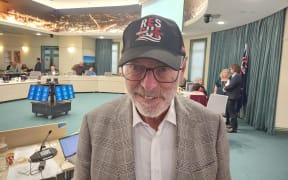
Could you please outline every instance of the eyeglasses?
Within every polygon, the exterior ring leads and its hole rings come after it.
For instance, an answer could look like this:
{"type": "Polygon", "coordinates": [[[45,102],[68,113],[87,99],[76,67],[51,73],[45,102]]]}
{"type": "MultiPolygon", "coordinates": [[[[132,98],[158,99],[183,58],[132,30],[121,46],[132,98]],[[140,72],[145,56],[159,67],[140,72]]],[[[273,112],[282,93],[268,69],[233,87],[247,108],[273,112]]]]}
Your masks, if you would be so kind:
{"type": "Polygon", "coordinates": [[[178,77],[179,71],[181,68],[178,70],[174,70],[171,68],[167,66],[160,66],[152,68],[148,68],[142,65],[132,64],[124,64],[126,65],[122,66],[122,71],[125,78],[126,79],[132,81],[140,81],[144,79],[146,75],[147,71],[152,71],[155,79],[160,83],[171,83],[176,81],[178,77]]]}

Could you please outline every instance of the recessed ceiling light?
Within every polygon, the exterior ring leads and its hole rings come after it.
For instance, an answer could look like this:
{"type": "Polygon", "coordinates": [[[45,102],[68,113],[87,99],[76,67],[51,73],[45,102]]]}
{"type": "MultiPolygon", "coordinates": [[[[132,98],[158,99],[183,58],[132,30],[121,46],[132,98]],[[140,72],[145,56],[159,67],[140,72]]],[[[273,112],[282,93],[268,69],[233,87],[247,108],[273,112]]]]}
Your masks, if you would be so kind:
{"type": "Polygon", "coordinates": [[[43,35],[42,34],[38,32],[39,33],[34,34],[38,36],[39,36],[43,35]]]}
{"type": "Polygon", "coordinates": [[[223,21],[218,21],[217,24],[222,25],[226,23],[223,21]]]}
{"type": "Polygon", "coordinates": [[[3,35],[5,33],[1,33],[0,31],[0,35],[3,35]]]}
{"type": "Polygon", "coordinates": [[[100,36],[99,38],[102,39],[104,39],[104,36],[100,36]]]}

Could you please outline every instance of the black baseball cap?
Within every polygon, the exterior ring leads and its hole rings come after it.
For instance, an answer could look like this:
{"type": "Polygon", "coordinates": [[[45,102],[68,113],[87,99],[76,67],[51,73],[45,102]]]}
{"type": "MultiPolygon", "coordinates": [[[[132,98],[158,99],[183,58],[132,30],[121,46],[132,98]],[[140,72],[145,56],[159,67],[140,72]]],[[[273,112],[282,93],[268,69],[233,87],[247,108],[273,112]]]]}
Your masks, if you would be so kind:
{"type": "Polygon", "coordinates": [[[183,39],[180,29],[174,21],[160,16],[154,15],[150,15],[141,18],[130,23],[126,28],[123,33],[123,43],[122,56],[120,60],[119,67],[131,61],[141,58],[146,58],[155,60],[165,64],[170,67],[176,70],[180,69],[182,57],[185,56],[185,50],[184,46],[183,39]]]}

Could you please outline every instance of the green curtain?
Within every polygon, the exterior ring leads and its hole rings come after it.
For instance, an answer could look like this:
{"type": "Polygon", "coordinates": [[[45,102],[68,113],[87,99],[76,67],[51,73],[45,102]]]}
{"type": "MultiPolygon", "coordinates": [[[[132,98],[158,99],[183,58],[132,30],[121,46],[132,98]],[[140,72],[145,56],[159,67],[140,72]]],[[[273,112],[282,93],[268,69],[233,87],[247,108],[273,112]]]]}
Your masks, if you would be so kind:
{"type": "Polygon", "coordinates": [[[241,111],[241,116],[252,126],[256,129],[266,131],[273,134],[275,123],[276,103],[277,97],[278,83],[281,59],[283,32],[284,34],[285,9],[284,9],[270,16],[252,23],[236,28],[224,31],[212,33],[211,38],[211,45],[209,66],[208,83],[207,91],[211,93],[213,90],[216,80],[219,76],[220,71],[224,68],[230,67],[231,64],[241,64],[241,59],[243,54],[245,43],[247,43],[248,61],[247,95],[248,99],[247,103],[241,111]]]}
{"type": "Polygon", "coordinates": [[[96,62],[96,66],[95,68],[97,75],[102,75],[106,72],[111,72],[112,70],[112,39],[96,39],[96,62]]]}

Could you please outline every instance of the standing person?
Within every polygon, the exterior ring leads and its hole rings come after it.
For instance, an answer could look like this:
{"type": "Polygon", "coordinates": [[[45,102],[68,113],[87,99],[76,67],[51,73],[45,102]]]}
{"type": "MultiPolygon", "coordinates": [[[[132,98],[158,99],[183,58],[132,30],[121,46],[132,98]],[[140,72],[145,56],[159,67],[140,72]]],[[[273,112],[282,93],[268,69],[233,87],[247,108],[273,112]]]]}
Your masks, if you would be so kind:
{"type": "Polygon", "coordinates": [[[42,69],[41,62],[41,61],[39,57],[36,59],[37,61],[34,67],[34,71],[40,71],[40,73],[42,69]]]}
{"type": "Polygon", "coordinates": [[[83,75],[85,73],[85,69],[84,64],[81,60],[81,62],[78,63],[80,64],[75,64],[72,68],[72,69],[76,74],[77,75],[83,75]]]}
{"type": "Polygon", "coordinates": [[[197,103],[176,94],[177,87],[184,74],[186,63],[184,59],[185,54],[182,35],[176,23],[168,19],[153,14],[134,21],[128,25],[123,34],[123,44],[122,55],[119,64],[122,68],[128,94],[95,109],[85,115],[81,126],[78,145],[75,175],[76,180],[85,179],[112,180],[116,179],[131,180],[189,180],[193,179],[202,180],[230,180],[229,159],[229,149],[226,135],[225,126],[220,116],[213,113],[197,103]]]}
{"type": "Polygon", "coordinates": [[[237,131],[238,126],[237,115],[237,102],[240,97],[241,93],[241,90],[242,78],[240,74],[241,68],[238,64],[232,64],[230,70],[231,74],[231,79],[228,81],[223,89],[223,91],[228,97],[227,106],[227,110],[229,115],[231,119],[231,128],[228,129],[228,132],[231,133],[236,133],[237,131]]]}
{"type": "MultiPolygon", "coordinates": [[[[213,93],[216,94],[225,95],[224,91],[223,93],[223,88],[224,88],[226,83],[228,82],[230,74],[229,71],[229,69],[223,69],[220,73],[219,77],[216,82],[215,84],[213,93]]],[[[230,118],[229,116],[227,104],[226,105],[226,110],[225,114],[226,122],[227,127],[230,126],[230,118]]]]}
{"type": "Polygon", "coordinates": [[[217,79],[215,84],[213,93],[216,94],[224,95],[222,94],[224,94],[223,89],[225,86],[225,85],[229,79],[229,74],[230,76],[229,69],[223,69],[220,74],[218,79],[217,79]]]}

